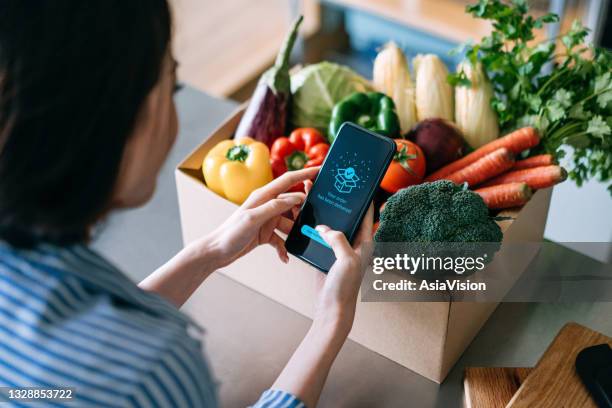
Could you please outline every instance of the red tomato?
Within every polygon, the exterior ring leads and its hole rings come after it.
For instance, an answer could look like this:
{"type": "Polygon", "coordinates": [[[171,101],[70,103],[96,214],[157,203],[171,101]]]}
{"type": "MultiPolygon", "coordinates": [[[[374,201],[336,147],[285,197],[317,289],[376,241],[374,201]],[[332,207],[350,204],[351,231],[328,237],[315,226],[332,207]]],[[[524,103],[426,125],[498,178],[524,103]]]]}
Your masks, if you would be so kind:
{"type": "Polygon", "coordinates": [[[425,172],[426,165],[424,155],[420,147],[410,141],[403,139],[395,139],[397,150],[392,162],[389,167],[381,183],[381,188],[390,193],[395,193],[400,189],[412,185],[418,184],[422,182],[425,172]]]}

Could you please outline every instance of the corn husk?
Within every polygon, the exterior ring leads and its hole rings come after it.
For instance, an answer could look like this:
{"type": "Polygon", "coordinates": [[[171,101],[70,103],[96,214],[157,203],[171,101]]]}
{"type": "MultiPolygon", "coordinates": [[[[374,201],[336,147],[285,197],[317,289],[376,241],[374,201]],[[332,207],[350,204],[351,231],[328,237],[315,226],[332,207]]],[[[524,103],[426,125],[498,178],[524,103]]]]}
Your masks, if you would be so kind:
{"type": "Polygon", "coordinates": [[[483,71],[481,64],[474,66],[468,61],[464,61],[457,67],[457,72],[464,71],[467,77],[471,82],[471,86],[457,86],[455,89],[455,122],[462,132],[467,143],[473,148],[477,148],[495,139],[499,136],[499,129],[498,118],[490,103],[493,93],[493,88],[483,71]]]}
{"type": "Polygon", "coordinates": [[[415,74],[416,90],[416,105],[417,117],[419,121],[430,118],[440,118],[453,121],[454,117],[454,97],[453,88],[447,81],[448,71],[445,65],[436,55],[430,54],[418,55],[413,59],[413,66],[415,74]]]}
{"type": "Polygon", "coordinates": [[[405,55],[395,42],[391,42],[386,44],[378,54],[374,62],[373,77],[373,83],[375,88],[380,92],[384,93],[392,98],[396,106],[396,110],[400,121],[400,126],[402,134],[411,129],[417,122],[414,85],[411,79],[407,61],[405,55]]]}

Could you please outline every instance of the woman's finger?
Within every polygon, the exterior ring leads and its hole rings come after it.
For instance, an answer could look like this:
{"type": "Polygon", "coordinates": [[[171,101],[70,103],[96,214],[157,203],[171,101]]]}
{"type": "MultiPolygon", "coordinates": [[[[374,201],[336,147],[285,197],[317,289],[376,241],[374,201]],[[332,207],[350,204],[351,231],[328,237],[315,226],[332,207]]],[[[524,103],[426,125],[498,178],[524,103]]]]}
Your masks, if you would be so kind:
{"type": "MultiPolygon", "coordinates": [[[[294,220],[299,212],[299,208],[297,207],[293,207],[282,214],[283,217],[294,220]]],[[[284,193],[279,195],[278,198],[285,198],[291,196],[297,196],[302,198],[302,202],[304,201],[306,196],[305,193],[299,192],[290,192],[288,193],[284,193]]]]}
{"type": "Polygon", "coordinates": [[[256,226],[262,225],[267,221],[288,211],[292,208],[302,203],[303,197],[299,195],[291,195],[284,198],[278,198],[272,199],[257,207],[247,210],[247,211],[252,218],[256,226]]]}
{"type": "Polygon", "coordinates": [[[353,256],[354,252],[353,248],[350,245],[346,237],[342,232],[330,229],[328,226],[323,225],[319,225],[315,227],[315,228],[328,245],[331,247],[337,259],[353,256]]]}
{"type": "Polygon", "coordinates": [[[302,192],[287,192],[285,193],[279,194],[277,198],[285,198],[293,196],[297,196],[302,198],[302,200],[304,200],[306,196],[306,194],[302,192]]]}
{"type": "Polygon", "coordinates": [[[304,184],[305,193],[307,196],[312,188],[313,184],[312,180],[308,179],[310,180],[306,180],[303,182],[304,184]]]}
{"type": "Polygon", "coordinates": [[[280,217],[277,225],[277,229],[282,232],[286,234],[289,234],[293,226],[294,222],[286,217],[282,216],[283,217],[280,217]]]}
{"type": "Polygon", "coordinates": [[[252,193],[245,203],[245,208],[254,208],[272,199],[289,190],[292,186],[305,180],[313,179],[319,171],[320,167],[313,167],[294,171],[290,171],[285,173],[276,179],[252,193]]]}
{"type": "Polygon", "coordinates": [[[288,263],[289,259],[286,248],[285,247],[284,241],[278,234],[274,233],[273,232],[270,239],[269,244],[275,248],[279,257],[283,263],[288,263]]]}

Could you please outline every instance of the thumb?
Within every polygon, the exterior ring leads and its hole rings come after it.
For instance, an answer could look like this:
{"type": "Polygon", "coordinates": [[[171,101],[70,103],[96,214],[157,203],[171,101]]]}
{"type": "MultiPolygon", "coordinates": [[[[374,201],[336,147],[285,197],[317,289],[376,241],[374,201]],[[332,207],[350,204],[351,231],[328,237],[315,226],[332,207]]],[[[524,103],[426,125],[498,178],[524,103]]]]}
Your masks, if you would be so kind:
{"type": "Polygon", "coordinates": [[[346,237],[342,232],[330,229],[328,226],[323,225],[319,225],[315,228],[321,236],[325,241],[332,249],[337,259],[348,257],[352,256],[354,252],[348,241],[346,237]]]}

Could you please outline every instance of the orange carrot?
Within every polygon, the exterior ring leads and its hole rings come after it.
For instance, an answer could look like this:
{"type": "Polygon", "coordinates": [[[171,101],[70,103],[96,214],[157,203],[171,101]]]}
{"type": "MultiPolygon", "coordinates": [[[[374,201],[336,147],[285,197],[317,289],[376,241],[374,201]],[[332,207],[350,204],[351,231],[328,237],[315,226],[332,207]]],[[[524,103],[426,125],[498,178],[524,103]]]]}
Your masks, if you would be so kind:
{"type": "Polygon", "coordinates": [[[446,178],[449,175],[475,162],[484,156],[500,148],[505,147],[513,154],[517,154],[529,148],[531,148],[539,144],[539,137],[535,128],[525,127],[517,130],[505,136],[487,143],[471,153],[439,169],[426,177],[424,181],[433,181],[446,178]]]}
{"type": "Polygon", "coordinates": [[[469,186],[473,186],[483,182],[504,172],[512,167],[514,163],[514,159],[512,154],[507,148],[503,147],[484,156],[477,161],[445,177],[444,178],[457,184],[461,184],[467,182],[469,186]]]}
{"type": "Polygon", "coordinates": [[[530,168],[551,165],[557,164],[555,158],[550,154],[542,154],[534,156],[521,160],[516,161],[513,167],[513,170],[517,170],[530,168]]]}
{"type": "Polygon", "coordinates": [[[481,196],[489,209],[502,209],[520,206],[526,203],[532,196],[532,190],[526,183],[522,182],[523,183],[514,183],[502,184],[476,189],[475,192],[481,196]]]}
{"type": "Polygon", "coordinates": [[[552,186],[565,180],[567,176],[567,173],[564,168],[556,165],[545,166],[511,171],[494,178],[483,184],[482,187],[490,186],[515,182],[525,182],[531,188],[535,190],[552,186]]]}

